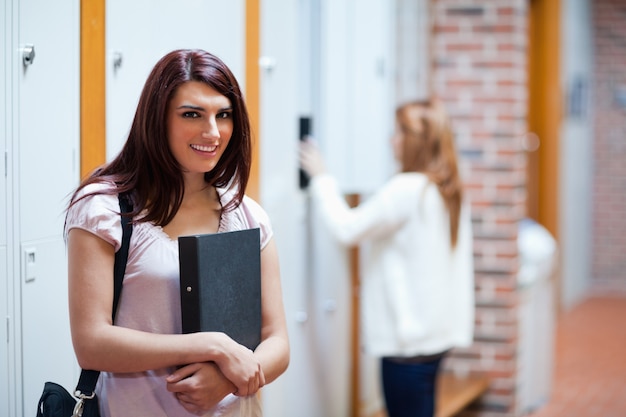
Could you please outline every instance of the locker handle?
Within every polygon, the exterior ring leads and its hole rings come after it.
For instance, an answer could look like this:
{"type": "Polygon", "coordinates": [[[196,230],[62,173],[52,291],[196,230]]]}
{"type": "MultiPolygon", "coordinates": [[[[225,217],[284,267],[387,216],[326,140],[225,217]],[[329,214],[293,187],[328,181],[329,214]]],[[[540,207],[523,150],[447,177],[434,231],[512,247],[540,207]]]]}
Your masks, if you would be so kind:
{"type": "MultiPolygon", "coordinates": [[[[310,136],[312,131],[312,117],[308,116],[302,116],[299,120],[299,141],[303,141],[307,140],[310,136]]],[[[299,187],[302,191],[308,187],[310,180],[309,176],[299,167],[299,187]]]]}
{"type": "Polygon", "coordinates": [[[22,55],[23,61],[23,65],[26,67],[32,65],[34,61],[35,57],[35,48],[33,44],[27,44],[23,49],[22,55]]]}

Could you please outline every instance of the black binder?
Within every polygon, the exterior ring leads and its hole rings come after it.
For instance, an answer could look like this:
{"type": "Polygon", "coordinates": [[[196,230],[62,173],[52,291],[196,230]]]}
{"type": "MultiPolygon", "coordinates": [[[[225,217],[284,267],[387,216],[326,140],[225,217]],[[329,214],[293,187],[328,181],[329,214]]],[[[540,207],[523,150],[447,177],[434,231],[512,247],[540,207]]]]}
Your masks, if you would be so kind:
{"type": "Polygon", "coordinates": [[[253,350],[259,345],[261,336],[261,283],[260,260],[260,230],[256,228],[230,232],[179,237],[180,292],[183,334],[201,331],[222,331],[239,343],[253,350]]]}

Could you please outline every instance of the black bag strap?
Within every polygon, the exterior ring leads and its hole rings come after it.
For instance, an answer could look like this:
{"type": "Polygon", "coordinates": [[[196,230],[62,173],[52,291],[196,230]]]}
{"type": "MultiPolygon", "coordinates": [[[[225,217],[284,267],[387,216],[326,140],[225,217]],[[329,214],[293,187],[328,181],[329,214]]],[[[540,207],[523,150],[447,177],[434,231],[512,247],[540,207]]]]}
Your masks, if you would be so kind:
{"type": "Polygon", "coordinates": [[[122,236],[121,247],[115,255],[114,272],[114,296],[112,310],[112,321],[114,321],[121,293],[123,280],[125,273],[127,263],[129,248],[129,244],[132,232],[132,227],[131,216],[124,216],[124,214],[132,212],[133,208],[130,202],[127,194],[121,194],[118,196],[121,212],[121,222],[123,234],[122,236]]]}
{"type": "MultiPolygon", "coordinates": [[[[115,253],[114,274],[114,296],[112,308],[112,317],[114,321],[121,293],[123,280],[125,273],[128,256],[130,238],[132,233],[132,224],[130,216],[124,216],[124,213],[132,212],[132,206],[127,195],[123,194],[118,195],[120,207],[122,231],[122,235],[121,248],[115,253]]],[[[75,398],[90,399],[94,397],[96,384],[99,377],[100,371],[88,370],[81,370],[80,377],[74,394],[75,398]]]]}

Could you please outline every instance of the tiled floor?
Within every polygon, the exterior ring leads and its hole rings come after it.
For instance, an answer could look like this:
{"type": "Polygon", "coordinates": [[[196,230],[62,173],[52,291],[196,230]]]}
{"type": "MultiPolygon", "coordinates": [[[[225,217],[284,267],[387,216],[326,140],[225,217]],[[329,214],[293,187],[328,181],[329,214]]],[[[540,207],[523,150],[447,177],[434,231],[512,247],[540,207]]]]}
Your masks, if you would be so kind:
{"type": "Polygon", "coordinates": [[[560,317],[557,323],[555,362],[553,390],[549,403],[528,417],[626,417],[626,297],[594,297],[588,298],[560,317]]]}

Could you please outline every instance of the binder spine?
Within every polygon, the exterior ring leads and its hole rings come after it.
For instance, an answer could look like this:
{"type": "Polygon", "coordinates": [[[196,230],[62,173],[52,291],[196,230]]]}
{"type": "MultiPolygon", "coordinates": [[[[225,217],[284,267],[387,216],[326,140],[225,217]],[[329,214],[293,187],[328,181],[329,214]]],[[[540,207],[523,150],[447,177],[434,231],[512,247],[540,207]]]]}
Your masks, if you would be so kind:
{"type": "Polygon", "coordinates": [[[198,319],[200,316],[200,298],[201,294],[200,281],[201,283],[198,267],[198,240],[193,236],[179,238],[179,253],[193,255],[189,258],[181,256],[179,259],[180,277],[180,295],[181,307],[182,333],[190,333],[199,332],[201,327],[198,319]]]}

